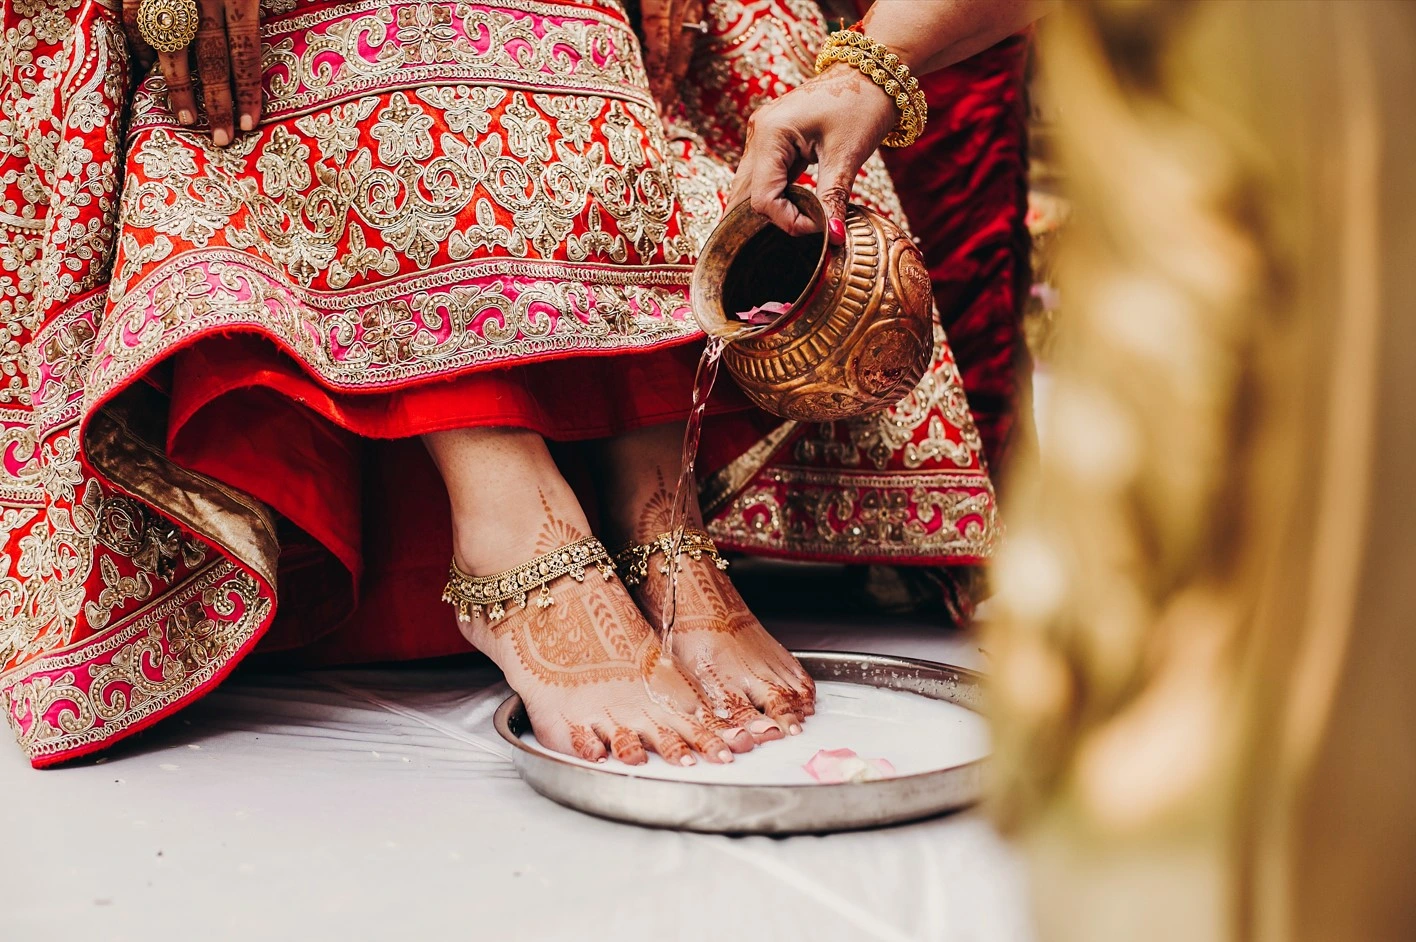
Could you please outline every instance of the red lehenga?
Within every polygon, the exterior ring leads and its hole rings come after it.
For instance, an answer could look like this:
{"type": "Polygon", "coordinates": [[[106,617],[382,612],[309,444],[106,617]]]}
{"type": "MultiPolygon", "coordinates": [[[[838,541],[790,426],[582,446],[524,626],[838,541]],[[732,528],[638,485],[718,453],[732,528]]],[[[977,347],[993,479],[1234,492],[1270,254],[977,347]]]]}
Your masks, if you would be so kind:
{"type": "MultiPolygon", "coordinates": [[[[267,2],[265,14],[267,120],[223,150],[171,120],[155,74],[129,99],[128,63],[115,11],[97,0],[13,0],[5,6],[0,282],[9,333],[0,349],[0,703],[29,760],[42,767],[100,749],[191,702],[257,647],[324,663],[446,654],[466,648],[438,594],[451,548],[445,492],[415,436],[438,428],[495,424],[531,427],[562,443],[572,475],[574,441],[684,416],[698,335],[684,299],[695,251],[715,222],[751,107],[804,79],[825,26],[810,0],[725,0],[710,5],[710,30],[675,117],[660,121],[624,9],[614,0],[472,0],[468,2],[267,2]]],[[[917,391],[889,412],[849,426],[797,427],[745,409],[728,391],[718,403],[703,461],[710,530],[726,548],[800,558],[942,565],[979,563],[995,541],[994,496],[954,362],[941,332],[934,367],[917,391]]],[[[901,215],[882,164],[864,170],[857,199],[901,215]]]]}

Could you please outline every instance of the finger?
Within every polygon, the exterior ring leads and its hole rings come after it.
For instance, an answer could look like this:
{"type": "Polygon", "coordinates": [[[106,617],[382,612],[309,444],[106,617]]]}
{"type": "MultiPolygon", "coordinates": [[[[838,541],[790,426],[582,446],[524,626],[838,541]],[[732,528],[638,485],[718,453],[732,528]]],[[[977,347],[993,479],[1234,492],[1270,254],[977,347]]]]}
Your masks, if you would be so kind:
{"type": "Polygon", "coordinates": [[[200,0],[199,30],[194,45],[198,71],[202,84],[202,93],[213,143],[219,147],[228,145],[234,136],[230,79],[230,66],[223,0],[200,0]]]}
{"type": "Polygon", "coordinates": [[[593,762],[602,763],[606,761],[607,753],[606,747],[597,734],[588,727],[573,724],[570,728],[570,744],[573,752],[581,758],[593,762]]]}
{"type": "Polygon", "coordinates": [[[779,142],[765,145],[774,148],[759,163],[755,169],[751,186],[750,199],[753,209],[768,218],[781,229],[791,235],[806,235],[819,231],[817,224],[784,195],[792,176],[791,172],[799,163],[791,145],[779,142]]]}
{"type": "Polygon", "coordinates": [[[665,761],[675,765],[686,766],[695,765],[696,761],[689,746],[677,732],[664,727],[659,727],[641,737],[651,749],[660,755],[665,761]]]}
{"type": "Polygon", "coordinates": [[[639,765],[647,762],[647,755],[637,734],[633,731],[624,727],[616,727],[613,732],[610,739],[610,746],[612,754],[620,761],[632,765],[639,765]]]}
{"type": "Polygon", "coordinates": [[[744,152],[730,193],[729,207],[745,198],[749,200],[753,209],[790,234],[803,235],[817,231],[815,223],[784,196],[787,186],[810,160],[811,148],[800,135],[773,118],[774,102],[753,113],[748,120],[744,152]]]}
{"type": "Polygon", "coordinates": [[[137,18],[140,0],[124,0],[121,13],[124,31],[134,58],[144,70],[150,68],[156,58],[156,52],[147,42],[137,24],[137,18]]]}
{"type": "Polygon", "coordinates": [[[253,131],[259,122],[262,111],[262,86],[261,43],[259,25],[259,0],[225,0],[226,26],[231,58],[231,68],[235,89],[235,106],[240,128],[244,131],[253,131]]]}
{"type": "Polygon", "coordinates": [[[833,244],[843,244],[845,236],[844,222],[853,182],[859,166],[852,166],[849,161],[834,157],[824,158],[818,170],[817,195],[826,212],[828,236],[833,244]]]}
{"type": "Polygon", "coordinates": [[[189,65],[189,54],[186,49],[176,53],[160,53],[157,58],[167,87],[169,106],[180,124],[187,126],[194,124],[196,112],[195,97],[189,65]]]}

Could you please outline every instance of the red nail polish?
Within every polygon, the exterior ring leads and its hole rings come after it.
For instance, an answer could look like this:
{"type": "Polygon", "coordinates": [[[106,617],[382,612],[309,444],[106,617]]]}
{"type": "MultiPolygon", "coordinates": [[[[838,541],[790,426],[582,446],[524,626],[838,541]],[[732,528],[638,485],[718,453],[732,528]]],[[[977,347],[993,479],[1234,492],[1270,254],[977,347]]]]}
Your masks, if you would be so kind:
{"type": "Polygon", "coordinates": [[[838,218],[832,218],[828,224],[829,240],[834,244],[839,245],[844,243],[845,239],[845,229],[843,221],[838,218]]]}

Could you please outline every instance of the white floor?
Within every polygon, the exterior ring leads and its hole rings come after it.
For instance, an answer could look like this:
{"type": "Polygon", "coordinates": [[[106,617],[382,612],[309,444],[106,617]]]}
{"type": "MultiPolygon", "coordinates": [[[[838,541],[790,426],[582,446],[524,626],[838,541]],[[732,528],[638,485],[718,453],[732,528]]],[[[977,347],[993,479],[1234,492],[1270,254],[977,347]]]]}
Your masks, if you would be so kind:
{"type": "MultiPolygon", "coordinates": [[[[713,837],[642,829],[587,817],[544,800],[518,781],[489,717],[507,691],[493,669],[465,664],[290,674],[240,674],[206,699],[101,761],[43,772],[31,771],[16,749],[0,748],[0,940],[392,940],[848,940],[1022,942],[1032,939],[1020,863],[981,817],[973,812],[876,832],[782,839],[713,837]]],[[[931,625],[836,614],[828,618],[787,601],[763,619],[792,646],[908,654],[980,668],[984,657],[970,639],[931,625]]]]}

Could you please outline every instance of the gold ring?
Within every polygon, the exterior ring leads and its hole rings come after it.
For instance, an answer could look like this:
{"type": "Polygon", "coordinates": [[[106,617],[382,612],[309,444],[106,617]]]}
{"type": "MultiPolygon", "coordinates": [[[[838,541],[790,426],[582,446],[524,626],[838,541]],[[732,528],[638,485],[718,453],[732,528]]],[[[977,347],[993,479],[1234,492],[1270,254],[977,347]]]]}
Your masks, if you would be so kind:
{"type": "Polygon", "coordinates": [[[157,51],[165,53],[176,53],[185,50],[196,37],[198,30],[198,12],[195,0],[142,0],[138,9],[137,22],[138,29],[144,40],[157,51]]]}

